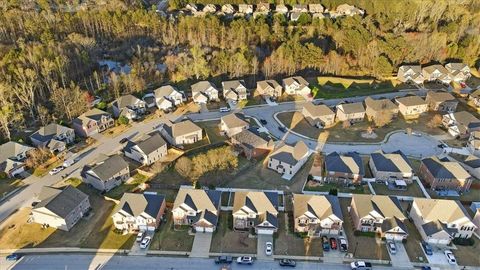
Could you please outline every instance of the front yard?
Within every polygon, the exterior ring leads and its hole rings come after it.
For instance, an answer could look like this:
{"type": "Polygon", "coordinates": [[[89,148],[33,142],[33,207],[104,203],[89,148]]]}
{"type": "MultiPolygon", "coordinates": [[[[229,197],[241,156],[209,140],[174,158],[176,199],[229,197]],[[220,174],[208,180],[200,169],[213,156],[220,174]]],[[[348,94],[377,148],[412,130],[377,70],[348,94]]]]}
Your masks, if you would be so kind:
{"type": "Polygon", "coordinates": [[[153,238],[149,250],[175,251],[181,251],[190,252],[193,244],[194,236],[188,234],[189,227],[184,227],[178,228],[174,231],[172,215],[170,211],[166,214],[167,216],[167,221],[165,224],[161,224],[158,232],[156,232],[153,238]]]}
{"type": "Polygon", "coordinates": [[[405,196],[420,197],[424,197],[424,195],[421,189],[416,181],[413,181],[413,183],[407,185],[407,189],[405,190],[397,190],[389,189],[386,184],[376,183],[371,183],[371,184],[377,195],[392,195],[405,196]]]}
{"type": "Polygon", "coordinates": [[[5,178],[6,179],[0,179],[0,199],[8,193],[12,191],[16,188],[20,187],[22,185],[22,181],[21,180],[5,178]]]}
{"type": "Polygon", "coordinates": [[[229,212],[221,211],[218,222],[217,229],[214,233],[212,238],[212,242],[210,246],[210,252],[215,253],[231,253],[252,254],[256,254],[257,243],[257,239],[248,237],[249,232],[237,231],[233,231],[233,219],[232,212],[228,211],[229,212]]]}
{"type": "Polygon", "coordinates": [[[480,265],[480,240],[477,238],[473,237],[475,241],[474,245],[472,246],[464,246],[456,245],[457,249],[458,250],[453,250],[454,254],[458,261],[459,266],[460,265],[469,266],[479,267],[480,265]]]}

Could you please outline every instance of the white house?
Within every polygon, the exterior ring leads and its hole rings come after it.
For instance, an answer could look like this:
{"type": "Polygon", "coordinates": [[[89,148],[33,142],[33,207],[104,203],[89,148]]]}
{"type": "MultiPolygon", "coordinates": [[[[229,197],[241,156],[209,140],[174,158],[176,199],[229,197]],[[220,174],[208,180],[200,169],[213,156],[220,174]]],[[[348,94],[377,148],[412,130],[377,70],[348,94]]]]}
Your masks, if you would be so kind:
{"type": "Polygon", "coordinates": [[[202,104],[206,103],[210,101],[215,101],[219,100],[219,92],[218,90],[211,82],[207,81],[201,81],[191,85],[192,97],[192,98],[195,103],[202,104]]]}
{"type": "Polygon", "coordinates": [[[147,138],[137,142],[128,141],[127,145],[125,146],[124,151],[125,156],[136,161],[145,165],[150,165],[157,161],[161,160],[167,156],[167,144],[158,132],[151,135],[147,135],[147,138]]]}
{"type": "Polygon", "coordinates": [[[303,141],[298,141],[295,146],[291,146],[286,144],[280,146],[272,152],[268,158],[268,168],[272,169],[282,175],[282,178],[289,180],[296,174],[307,160],[311,152],[303,141]]]}
{"type": "Polygon", "coordinates": [[[311,89],[309,88],[309,84],[303,77],[299,76],[295,76],[293,77],[289,77],[282,80],[283,87],[286,93],[290,95],[300,95],[304,97],[309,97],[311,94],[311,89]]]}
{"type": "Polygon", "coordinates": [[[249,128],[250,124],[245,119],[244,115],[239,113],[231,113],[229,114],[221,117],[220,126],[220,131],[225,134],[229,137],[231,137],[239,133],[244,130],[249,128]]]}
{"type": "Polygon", "coordinates": [[[170,85],[166,85],[154,90],[154,93],[157,107],[162,110],[168,110],[179,105],[183,103],[183,97],[182,93],[177,90],[177,89],[170,85]]]}

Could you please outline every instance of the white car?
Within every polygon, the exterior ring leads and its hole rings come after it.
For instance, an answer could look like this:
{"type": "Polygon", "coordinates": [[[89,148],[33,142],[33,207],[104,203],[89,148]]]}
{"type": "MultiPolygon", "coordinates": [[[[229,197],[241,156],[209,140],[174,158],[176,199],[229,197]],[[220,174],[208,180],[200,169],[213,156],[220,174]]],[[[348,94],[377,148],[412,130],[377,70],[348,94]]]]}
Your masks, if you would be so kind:
{"type": "Polygon", "coordinates": [[[266,247],[265,252],[267,256],[271,256],[273,252],[273,246],[272,242],[266,242],[266,247]]]}
{"type": "Polygon", "coordinates": [[[231,109],[227,107],[222,107],[218,110],[220,110],[220,112],[229,112],[231,109]]]}
{"type": "Polygon", "coordinates": [[[136,240],[137,242],[141,242],[143,240],[144,234],[143,232],[139,232],[137,235],[136,240]]]}
{"type": "Polygon", "coordinates": [[[456,259],[452,251],[450,250],[445,250],[444,253],[446,257],[449,264],[455,265],[457,264],[456,259]]]}
{"type": "Polygon", "coordinates": [[[58,166],[60,167],[57,167],[53,169],[49,172],[50,175],[54,175],[58,173],[64,169],[64,167],[62,166],[58,166]]]}
{"type": "Polygon", "coordinates": [[[140,244],[140,248],[145,249],[147,248],[150,243],[151,239],[151,237],[150,236],[146,236],[142,241],[140,244]]]}
{"type": "Polygon", "coordinates": [[[390,253],[391,254],[393,255],[397,253],[397,251],[395,243],[392,241],[387,241],[387,246],[390,253]]]}
{"type": "Polygon", "coordinates": [[[253,264],[253,258],[248,256],[241,256],[243,257],[238,257],[237,260],[237,264],[253,264]]]}

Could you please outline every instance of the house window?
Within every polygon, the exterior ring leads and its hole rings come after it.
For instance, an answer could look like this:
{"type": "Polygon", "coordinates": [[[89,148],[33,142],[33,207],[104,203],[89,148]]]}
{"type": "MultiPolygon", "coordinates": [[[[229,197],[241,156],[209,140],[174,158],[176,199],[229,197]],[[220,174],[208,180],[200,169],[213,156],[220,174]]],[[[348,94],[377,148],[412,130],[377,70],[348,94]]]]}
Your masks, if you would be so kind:
{"type": "Polygon", "coordinates": [[[253,221],[249,221],[248,225],[250,226],[254,226],[254,222],[253,221]]]}

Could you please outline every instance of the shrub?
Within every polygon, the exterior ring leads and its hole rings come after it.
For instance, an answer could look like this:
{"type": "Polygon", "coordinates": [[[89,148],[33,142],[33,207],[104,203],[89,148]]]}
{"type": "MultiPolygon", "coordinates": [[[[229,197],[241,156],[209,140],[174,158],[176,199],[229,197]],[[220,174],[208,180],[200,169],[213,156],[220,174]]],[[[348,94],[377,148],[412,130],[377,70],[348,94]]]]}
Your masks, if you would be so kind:
{"type": "Polygon", "coordinates": [[[119,124],[123,125],[127,125],[129,123],[129,119],[126,117],[122,115],[122,116],[119,117],[117,121],[119,124]]]}
{"type": "Polygon", "coordinates": [[[331,188],[329,191],[329,195],[332,195],[337,196],[338,194],[338,190],[335,188],[331,188]]]}
{"type": "Polygon", "coordinates": [[[475,241],[474,240],[473,238],[455,238],[454,237],[453,242],[455,245],[466,246],[473,246],[475,241]]]}
{"type": "Polygon", "coordinates": [[[357,236],[373,237],[377,236],[376,235],[376,232],[364,232],[356,230],[355,232],[354,230],[354,235],[357,236]]]}

